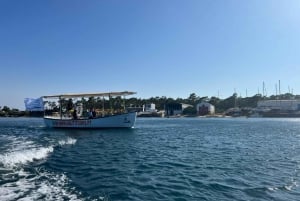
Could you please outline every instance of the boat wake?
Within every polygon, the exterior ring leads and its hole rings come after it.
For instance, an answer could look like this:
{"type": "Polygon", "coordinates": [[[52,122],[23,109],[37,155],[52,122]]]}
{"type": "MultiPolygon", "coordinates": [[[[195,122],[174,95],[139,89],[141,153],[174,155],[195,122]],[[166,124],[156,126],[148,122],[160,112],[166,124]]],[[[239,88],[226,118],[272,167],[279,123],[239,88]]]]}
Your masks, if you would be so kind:
{"type": "Polygon", "coordinates": [[[60,200],[82,200],[80,197],[80,192],[77,192],[74,187],[70,187],[70,181],[64,173],[56,173],[49,171],[44,167],[40,166],[40,162],[47,159],[54,151],[57,146],[61,147],[67,145],[74,145],[77,140],[69,137],[54,144],[47,146],[42,146],[24,138],[12,138],[6,146],[6,153],[0,154],[0,200],[60,200]]]}
{"type": "Polygon", "coordinates": [[[47,157],[49,153],[53,152],[53,147],[51,146],[47,147],[45,147],[33,148],[25,150],[13,151],[9,153],[3,154],[5,155],[0,155],[0,163],[2,163],[4,167],[14,167],[19,165],[20,164],[25,164],[29,162],[33,162],[35,160],[40,160],[47,157]]]}
{"type": "Polygon", "coordinates": [[[68,138],[64,140],[61,140],[57,143],[61,146],[66,145],[74,145],[77,141],[78,140],[69,137],[68,138]]]}
{"type": "Polygon", "coordinates": [[[68,187],[69,179],[63,174],[56,174],[42,170],[35,169],[36,173],[37,174],[33,174],[21,168],[18,172],[6,174],[4,180],[5,184],[0,186],[0,200],[8,200],[6,201],[15,200],[81,200],[79,197],[80,193],[78,193],[73,189],[68,187]]]}
{"type": "Polygon", "coordinates": [[[73,145],[75,144],[77,140],[69,137],[67,139],[61,140],[55,145],[51,145],[47,147],[40,146],[36,145],[32,141],[20,142],[14,140],[11,144],[11,148],[10,149],[7,153],[1,154],[0,155],[0,164],[1,164],[6,167],[12,167],[43,159],[47,158],[49,154],[53,152],[56,146],[73,145]]]}

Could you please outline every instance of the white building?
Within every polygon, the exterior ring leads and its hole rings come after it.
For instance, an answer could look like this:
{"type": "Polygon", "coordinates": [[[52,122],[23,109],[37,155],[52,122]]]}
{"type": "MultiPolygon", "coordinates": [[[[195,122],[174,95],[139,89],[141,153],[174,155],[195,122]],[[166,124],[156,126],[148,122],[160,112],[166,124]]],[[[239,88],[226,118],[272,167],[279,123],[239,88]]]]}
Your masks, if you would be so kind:
{"type": "Polygon", "coordinates": [[[261,109],[276,110],[282,110],[295,111],[300,110],[300,100],[261,100],[263,101],[258,101],[257,105],[257,109],[261,109]]]}
{"type": "Polygon", "coordinates": [[[154,103],[150,103],[152,104],[147,104],[143,105],[143,112],[157,112],[156,107],[154,103]]]}
{"type": "Polygon", "coordinates": [[[212,104],[205,102],[200,102],[202,103],[198,103],[196,107],[197,113],[197,114],[202,116],[203,115],[211,115],[215,114],[215,108],[212,104]]]}

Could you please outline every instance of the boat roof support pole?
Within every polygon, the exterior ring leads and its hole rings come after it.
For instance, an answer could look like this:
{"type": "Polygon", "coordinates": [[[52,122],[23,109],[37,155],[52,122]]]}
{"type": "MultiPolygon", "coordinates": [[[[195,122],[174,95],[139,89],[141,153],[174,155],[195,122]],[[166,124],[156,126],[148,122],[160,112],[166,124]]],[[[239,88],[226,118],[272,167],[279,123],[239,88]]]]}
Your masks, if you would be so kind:
{"type": "Polygon", "coordinates": [[[46,100],[45,103],[42,97],[43,105],[43,112],[45,114],[43,114],[45,118],[46,113],[45,106],[46,100]]]}
{"type": "Polygon", "coordinates": [[[112,98],[110,94],[109,95],[109,103],[110,109],[109,107],[110,110],[111,115],[112,113],[112,103],[111,98],[112,98]]]}
{"type": "Polygon", "coordinates": [[[125,105],[125,94],[123,97],[123,105],[124,113],[126,108],[125,105]]]}
{"type": "Polygon", "coordinates": [[[60,112],[60,119],[62,119],[62,103],[61,96],[59,96],[59,100],[60,112]]]}
{"type": "Polygon", "coordinates": [[[105,113],[103,112],[105,112],[104,108],[105,104],[105,100],[103,95],[102,100],[103,98],[102,105],[102,117],[106,116],[105,115],[105,113]]]}

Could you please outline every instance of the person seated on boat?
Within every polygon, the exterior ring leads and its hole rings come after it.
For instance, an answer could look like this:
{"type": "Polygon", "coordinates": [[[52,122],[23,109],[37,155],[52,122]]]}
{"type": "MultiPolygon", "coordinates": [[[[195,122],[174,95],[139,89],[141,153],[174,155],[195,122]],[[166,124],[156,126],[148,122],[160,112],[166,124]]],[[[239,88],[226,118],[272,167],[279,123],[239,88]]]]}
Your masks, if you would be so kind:
{"type": "Polygon", "coordinates": [[[96,112],[94,108],[93,107],[92,113],[92,117],[95,118],[96,118],[96,112]]]}
{"type": "Polygon", "coordinates": [[[77,111],[75,107],[72,114],[73,115],[73,119],[78,119],[77,115],[77,111]]]}
{"type": "Polygon", "coordinates": [[[74,105],[72,99],[69,99],[67,105],[67,109],[66,107],[68,115],[71,116],[72,112],[72,110],[74,107],[74,105]]]}
{"type": "Polygon", "coordinates": [[[90,119],[94,118],[93,117],[92,109],[90,109],[88,113],[88,118],[90,119]]]}

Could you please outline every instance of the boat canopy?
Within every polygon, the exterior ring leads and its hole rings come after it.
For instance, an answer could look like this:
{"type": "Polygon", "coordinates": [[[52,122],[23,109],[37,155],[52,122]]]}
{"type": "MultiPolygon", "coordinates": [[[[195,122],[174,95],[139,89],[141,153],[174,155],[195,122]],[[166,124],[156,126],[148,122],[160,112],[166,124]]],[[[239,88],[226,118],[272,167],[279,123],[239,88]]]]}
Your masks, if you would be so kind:
{"type": "Polygon", "coordinates": [[[136,92],[127,91],[123,91],[121,92],[113,92],[95,93],[87,93],[69,94],[52,95],[46,96],[42,96],[42,98],[70,98],[87,97],[103,97],[120,96],[124,96],[136,94],[136,92]]]}

